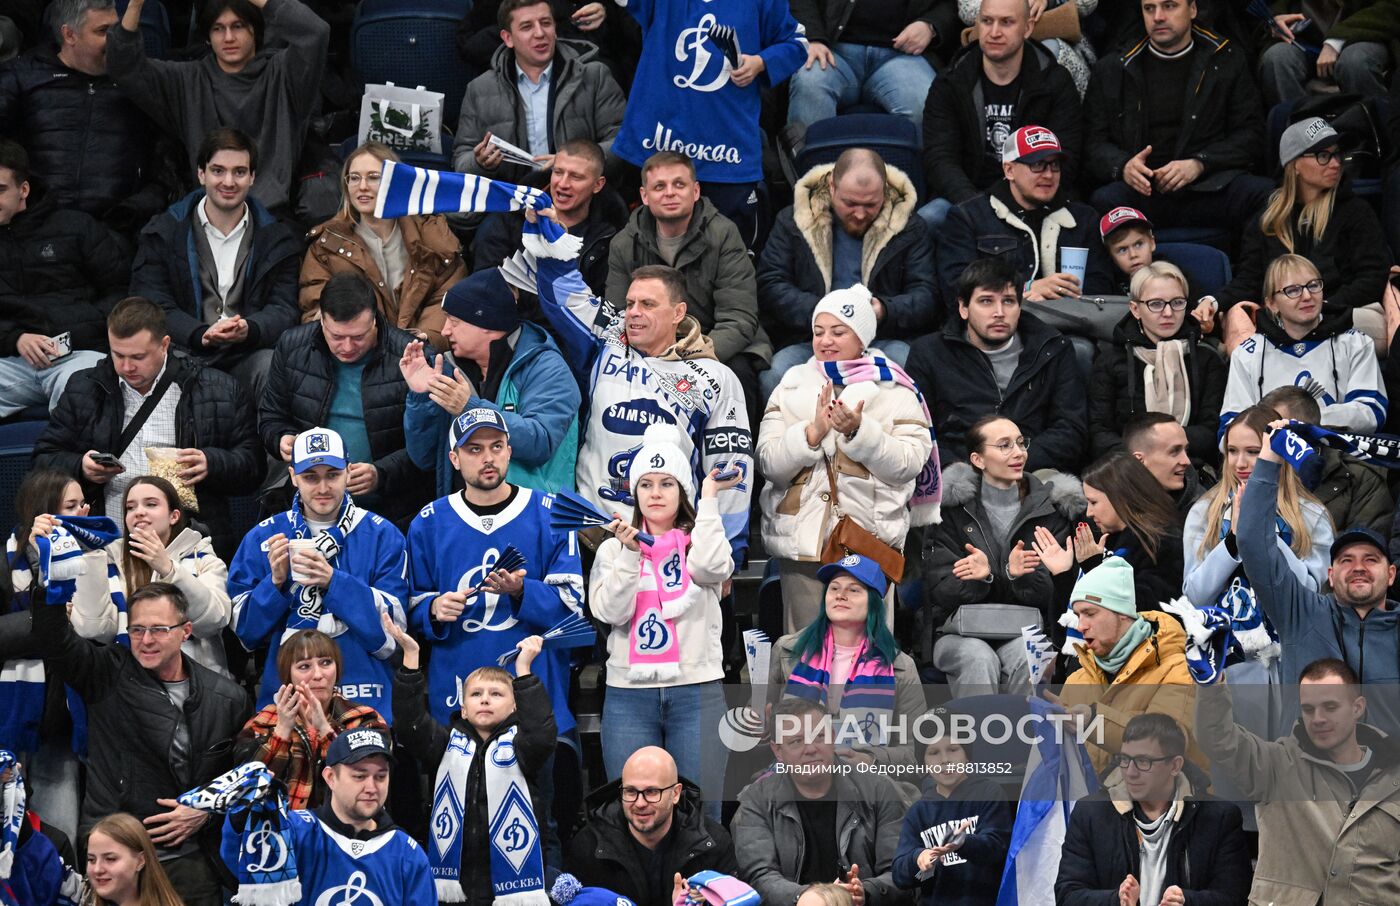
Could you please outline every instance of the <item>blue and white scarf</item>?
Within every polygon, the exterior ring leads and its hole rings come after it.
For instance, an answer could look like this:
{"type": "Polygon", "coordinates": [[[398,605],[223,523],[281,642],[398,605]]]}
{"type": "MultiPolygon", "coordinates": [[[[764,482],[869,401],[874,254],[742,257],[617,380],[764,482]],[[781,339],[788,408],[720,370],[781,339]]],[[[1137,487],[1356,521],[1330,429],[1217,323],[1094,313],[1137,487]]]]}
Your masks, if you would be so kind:
{"type": "MultiPolygon", "coordinates": [[[[375,216],[385,218],[442,213],[468,213],[513,212],[528,209],[538,210],[553,207],[553,201],[544,191],[535,188],[463,173],[432,170],[386,160],[383,165],[380,187],[376,202],[375,216]]],[[[573,236],[557,223],[543,219],[532,228],[527,222],[522,239],[525,248],[533,254],[569,260],[578,256],[582,247],[582,238],[573,236]],[[550,248],[558,249],[559,253],[546,251],[550,248]]]]}
{"type": "Polygon", "coordinates": [[[1286,427],[1271,433],[1269,440],[1271,448],[1301,474],[1320,457],[1318,446],[1331,447],[1362,461],[1386,468],[1400,468],[1400,438],[1388,435],[1365,435],[1335,432],[1327,428],[1291,420],[1286,427]]]}
{"type": "Polygon", "coordinates": [[[119,529],[111,518],[99,516],[57,516],[57,524],[49,534],[35,539],[39,585],[46,590],[45,604],[68,604],[76,590],[76,578],[83,573],[85,568],[82,558],[87,551],[104,548],[120,537],[119,529]]]}
{"type": "MultiPolygon", "coordinates": [[[[1235,568],[1230,583],[1217,600],[1215,607],[1230,618],[1233,650],[1243,659],[1254,659],[1268,662],[1278,657],[1281,652],[1276,633],[1265,617],[1243,567],[1235,568]]],[[[1229,535],[1233,516],[1234,491],[1222,512],[1219,542],[1223,544],[1229,535]]],[[[1292,545],[1292,530],[1280,515],[1276,515],[1275,526],[1277,536],[1286,545],[1292,545]]]]}
{"type": "MultiPolygon", "coordinates": [[[[288,617],[283,635],[284,640],[301,629],[317,629],[330,636],[338,636],[346,630],[343,624],[339,625],[334,615],[324,612],[324,590],[315,585],[307,586],[293,583],[293,592],[296,602],[288,617]]],[[[365,511],[355,506],[350,496],[346,492],[337,519],[328,528],[314,535],[315,548],[333,567],[348,535],[364,517],[365,511]]],[[[312,529],[305,520],[299,493],[294,498],[289,514],[293,529],[292,538],[302,539],[312,538],[312,529]]]]}
{"type": "Polygon", "coordinates": [[[20,832],[26,815],[26,797],[22,769],[13,751],[0,749],[0,774],[12,768],[10,777],[0,788],[0,881],[11,878],[18,852],[20,832]]]}
{"type": "Polygon", "coordinates": [[[1163,604],[1163,610],[1174,615],[1181,621],[1186,637],[1186,658],[1189,671],[1197,684],[1208,685],[1217,681],[1224,672],[1228,652],[1236,643],[1232,633],[1232,615],[1220,608],[1214,607],[1196,608],[1185,596],[1163,604]]]}
{"type": "MultiPolygon", "coordinates": [[[[496,906],[550,906],[545,884],[540,829],[533,810],[529,787],[517,758],[514,743],[519,725],[509,727],[485,745],[483,772],[486,786],[491,879],[496,906]]],[[[467,897],[460,880],[464,822],[472,804],[466,800],[470,769],[481,743],[473,736],[454,728],[436,776],[430,821],[431,839],[427,851],[440,903],[466,902],[467,897]]]]}
{"type": "Polygon", "coordinates": [[[177,798],[180,804],[202,811],[244,817],[235,871],[240,885],[235,900],[241,906],[292,906],[301,902],[302,893],[292,841],[287,825],[286,799],[283,786],[262,762],[250,761],[177,798]]]}

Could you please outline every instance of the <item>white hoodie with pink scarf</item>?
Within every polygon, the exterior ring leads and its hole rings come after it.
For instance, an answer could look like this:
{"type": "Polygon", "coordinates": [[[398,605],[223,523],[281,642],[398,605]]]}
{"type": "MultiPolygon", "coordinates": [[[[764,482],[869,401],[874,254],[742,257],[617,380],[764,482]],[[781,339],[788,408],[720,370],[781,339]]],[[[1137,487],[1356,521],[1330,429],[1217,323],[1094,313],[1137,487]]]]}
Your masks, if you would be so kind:
{"type": "Polygon", "coordinates": [[[589,600],[592,616],[609,624],[607,686],[630,688],[649,688],[686,685],[722,679],[723,673],[720,597],[723,583],[732,577],[733,567],[730,544],[725,533],[716,499],[699,499],[695,523],[684,562],[690,585],[683,596],[664,606],[661,616],[672,626],[679,651],[678,670],[633,669],[633,621],[638,612],[638,593],[648,587],[643,580],[643,559],[640,553],[624,547],[614,536],[601,543],[590,575],[589,600]]]}

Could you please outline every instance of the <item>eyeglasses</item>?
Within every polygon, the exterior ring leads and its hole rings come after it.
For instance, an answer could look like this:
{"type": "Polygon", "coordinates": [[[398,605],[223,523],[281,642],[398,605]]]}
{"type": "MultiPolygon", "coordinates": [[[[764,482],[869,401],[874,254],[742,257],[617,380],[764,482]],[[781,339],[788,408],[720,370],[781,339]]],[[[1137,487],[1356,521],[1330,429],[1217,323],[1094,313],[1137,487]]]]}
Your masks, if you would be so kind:
{"type": "Polygon", "coordinates": [[[1030,169],[1032,173],[1041,174],[1049,170],[1050,172],[1057,173],[1061,172],[1062,166],[1062,161],[1058,158],[1048,159],[1022,164],[1030,169]]]}
{"type": "Polygon", "coordinates": [[[1174,311],[1183,311],[1187,305],[1187,299],[1179,297],[1168,300],[1164,299],[1139,300],[1139,304],[1144,306],[1150,311],[1154,313],[1160,313],[1165,307],[1169,306],[1174,311]]]}
{"type": "Polygon", "coordinates": [[[1150,772],[1158,763],[1171,761],[1175,756],[1161,756],[1157,757],[1145,756],[1130,756],[1119,753],[1113,756],[1112,761],[1118,768],[1125,768],[1131,763],[1139,772],[1150,772]]]}
{"type": "Polygon", "coordinates": [[[640,797],[647,803],[655,803],[659,802],[663,794],[672,787],[639,789],[628,787],[621,787],[621,800],[630,803],[635,801],[640,797]]]}
{"type": "Polygon", "coordinates": [[[1324,281],[1320,278],[1309,281],[1304,284],[1294,284],[1283,287],[1277,292],[1291,299],[1297,299],[1301,297],[1305,291],[1313,295],[1317,295],[1321,294],[1324,288],[1324,281]]]}
{"type": "Polygon", "coordinates": [[[1341,151],[1323,150],[1303,155],[1303,156],[1312,158],[1318,165],[1325,166],[1329,165],[1333,162],[1345,163],[1347,159],[1341,151]]]}
{"type": "Polygon", "coordinates": [[[382,173],[375,172],[367,174],[353,173],[347,174],[345,181],[347,185],[355,185],[363,182],[365,185],[373,187],[379,185],[382,180],[382,173]]]}
{"type": "Polygon", "coordinates": [[[986,445],[1004,455],[1009,455],[1013,448],[1024,452],[1028,451],[1030,444],[1030,440],[1024,437],[1019,437],[1012,441],[1003,441],[999,443],[986,445]]]}
{"type": "Polygon", "coordinates": [[[130,638],[140,639],[150,635],[158,641],[162,641],[168,638],[171,632],[181,627],[184,623],[173,626],[128,626],[128,634],[130,638]]]}

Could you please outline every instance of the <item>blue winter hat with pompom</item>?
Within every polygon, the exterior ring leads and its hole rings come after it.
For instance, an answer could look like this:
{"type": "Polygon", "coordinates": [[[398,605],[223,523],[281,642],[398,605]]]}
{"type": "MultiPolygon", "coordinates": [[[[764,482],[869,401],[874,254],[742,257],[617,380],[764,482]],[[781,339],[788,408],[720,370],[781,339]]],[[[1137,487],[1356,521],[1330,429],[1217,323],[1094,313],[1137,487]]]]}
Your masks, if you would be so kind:
{"type": "Polygon", "coordinates": [[[557,906],[637,906],[632,900],[613,891],[598,887],[584,887],[574,875],[566,873],[559,875],[550,890],[550,897],[557,906]]]}

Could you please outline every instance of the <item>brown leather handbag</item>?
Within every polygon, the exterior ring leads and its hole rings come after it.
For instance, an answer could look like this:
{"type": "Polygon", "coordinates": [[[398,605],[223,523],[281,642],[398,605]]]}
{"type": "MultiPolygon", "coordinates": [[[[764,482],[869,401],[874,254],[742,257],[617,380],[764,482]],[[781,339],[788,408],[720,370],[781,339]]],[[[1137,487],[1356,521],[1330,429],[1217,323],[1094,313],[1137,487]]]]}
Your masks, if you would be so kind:
{"type": "Polygon", "coordinates": [[[897,583],[901,580],[905,567],[905,558],[901,552],[880,539],[849,516],[840,512],[836,475],[829,457],[825,464],[829,485],[831,512],[838,519],[823,546],[821,556],[823,563],[835,563],[849,554],[857,554],[876,562],[892,583],[897,583]]]}

